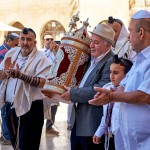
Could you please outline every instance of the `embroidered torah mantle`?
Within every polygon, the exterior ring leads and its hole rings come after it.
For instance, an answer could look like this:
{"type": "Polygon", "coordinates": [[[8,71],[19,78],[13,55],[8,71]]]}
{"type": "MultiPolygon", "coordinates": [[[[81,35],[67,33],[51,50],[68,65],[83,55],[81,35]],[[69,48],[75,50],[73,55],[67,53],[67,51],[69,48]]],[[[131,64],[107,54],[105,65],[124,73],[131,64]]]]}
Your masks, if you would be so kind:
{"type": "Polygon", "coordinates": [[[82,28],[73,33],[72,34],[68,33],[62,38],[60,46],[57,53],[54,61],[49,72],[45,85],[43,90],[46,92],[50,92],[61,95],[62,94],[67,90],[64,89],[64,85],[68,87],[77,87],[79,84],[83,76],[84,72],[85,69],[89,61],[90,57],[90,40],[86,30],[85,31],[85,27],[82,27],[82,28]]]}

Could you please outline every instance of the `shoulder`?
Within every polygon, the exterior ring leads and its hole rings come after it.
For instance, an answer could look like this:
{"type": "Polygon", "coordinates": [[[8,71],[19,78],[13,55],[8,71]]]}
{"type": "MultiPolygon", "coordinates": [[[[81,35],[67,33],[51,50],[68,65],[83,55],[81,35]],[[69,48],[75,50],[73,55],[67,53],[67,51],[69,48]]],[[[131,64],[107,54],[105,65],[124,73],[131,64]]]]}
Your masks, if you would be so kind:
{"type": "Polygon", "coordinates": [[[113,60],[114,53],[110,51],[108,54],[107,53],[105,57],[104,58],[104,62],[103,60],[104,64],[103,67],[108,68],[109,68],[113,60]]]}
{"type": "Polygon", "coordinates": [[[22,49],[19,47],[15,47],[13,48],[12,48],[6,53],[8,57],[9,54],[11,56],[15,53],[20,53],[18,52],[22,49]]]}
{"type": "Polygon", "coordinates": [[[111,50],[105,55],[105,57],[104,58],[107,64],[108,61],[108,63],[111,62],[112,62],[114,54],[111,50]]]}
{"type": "Polygon", "coordinates": [[[5,45],[1,45],[0,47],[0,51],[6,48],[3,46],[5,45]]]}
{"type": "Polygon", "coordinates": [[[112,83],[110,82],[106,84],[101,88],[104,88],[110,90],[111,87],[113,87],[112,83]]]}
{"type": "Polygon", "coordinates": [[[42,51],[37,50],[36,55],[36,59],[44,61],[49,62],[49,61],[45,55],[42,51]]]}

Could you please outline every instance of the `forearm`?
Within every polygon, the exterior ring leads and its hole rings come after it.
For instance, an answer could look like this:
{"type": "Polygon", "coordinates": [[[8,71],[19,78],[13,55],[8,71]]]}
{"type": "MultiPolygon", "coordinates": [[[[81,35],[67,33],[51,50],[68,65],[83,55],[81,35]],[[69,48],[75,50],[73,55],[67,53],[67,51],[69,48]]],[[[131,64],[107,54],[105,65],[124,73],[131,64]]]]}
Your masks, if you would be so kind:
{"type": "Polygon", "coordinates": [[[130,92],[113,92],[112,95],[112,101],[117,102],[123,102],[137,104],[150,104],[150,95],[141,91],[134,91],[130,92]]]}
{"type": "Polygon", "coordinates": [[[90,87],[76,88],[78,89],[71,88],[70,93],[70,100],[73,102],[86,103],[91,99],[93,98],[96,92],[94,91],[92,86],[90,87]]]}
{"type": "Polygon", "coordinates": [[[20,79],[27,83],[28,83],[33,86],[36,87],[42,88],[43,87],[45,83],[45,79],[38,77],[34,77],[27,75],[26,75],[22,73],[19,73],[21,74],[17,77],[20,79]]]}

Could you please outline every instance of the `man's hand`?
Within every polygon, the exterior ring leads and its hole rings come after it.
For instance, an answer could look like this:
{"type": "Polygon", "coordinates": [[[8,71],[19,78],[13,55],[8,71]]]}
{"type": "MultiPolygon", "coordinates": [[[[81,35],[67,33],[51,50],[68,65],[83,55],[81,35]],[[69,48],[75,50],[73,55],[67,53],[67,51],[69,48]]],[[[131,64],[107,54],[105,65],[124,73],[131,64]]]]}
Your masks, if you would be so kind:
{"type": "MultiPolygon", "coordinates": [[[[18,64],[16,64],[16,69],[14,69],[10,67],[9,69],[5,70],[5,72],[8,77],[17,78],[21,75],[21,72],[20,72],[18,64]]],[[[12,66],[13,67],[14,67],[13,63],[12,66]]]]}
{"type": "Polygon", "coordinates": [[[96,144],[100,144],[101,143],[100,138],[94,135],[93,138],[93,143],[96,144]]]}
{"type": "Polygon", "coordinates": [[[56,52],[59,48],[59,46],[55,41],[51,41],[50,44],[50,50],[55,50],[56,52]]]}
{"type": "Polygon", "coordinates": [[[65,99],[66,101],[70,101],[70,87],[68,87],[64,86],[64,88],[68,91],[66,92],[65,93],[61,95],[61,98],[65,99]]]}
{"type": "Polygon", "coordinates": [[[100,105],[104,105],[108,103],[112,102],[113,98],[113,92],[106,89],[101,88],[97,87],[94,87],[95,90],[99,92],[94,96],[94,99],[90,100],[89,99],[89,104],[94,105],[98,105],[96,106],[100,105]]]}
{"type": "Polygon", "coordinates": [[[5,60],[4,65],[4,69],[7,70],[12,69],[15,65],[16,61],[15,60],[12,64],[11,59],[11,57],[7,57],[5,60]]]}

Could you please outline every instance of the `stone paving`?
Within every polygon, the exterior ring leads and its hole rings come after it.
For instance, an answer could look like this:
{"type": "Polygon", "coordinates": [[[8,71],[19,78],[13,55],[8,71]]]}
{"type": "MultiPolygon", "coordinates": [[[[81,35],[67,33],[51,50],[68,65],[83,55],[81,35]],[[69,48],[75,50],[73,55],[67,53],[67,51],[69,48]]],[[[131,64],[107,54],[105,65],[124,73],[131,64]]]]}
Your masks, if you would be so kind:
{"type": "MultiPolygon", "coordinates": [[[[67,116],[67,104],[61,103],[60,102],[60,107],[59,105],[58,110],[56,116],[56,120],[54,128],[58,130],[60,134],[58,135],[60,136],[51,136],[47,134],[45,134],[45,123],[44,125],[42,135],[40,147],[40,150],[70,150],[70,131],[67,130],[67,122],[66,124],[67,116]]],[[[13,150],[13,148],[9,145],[3,145],[0,141],[0,150],[13,150]]]]}

